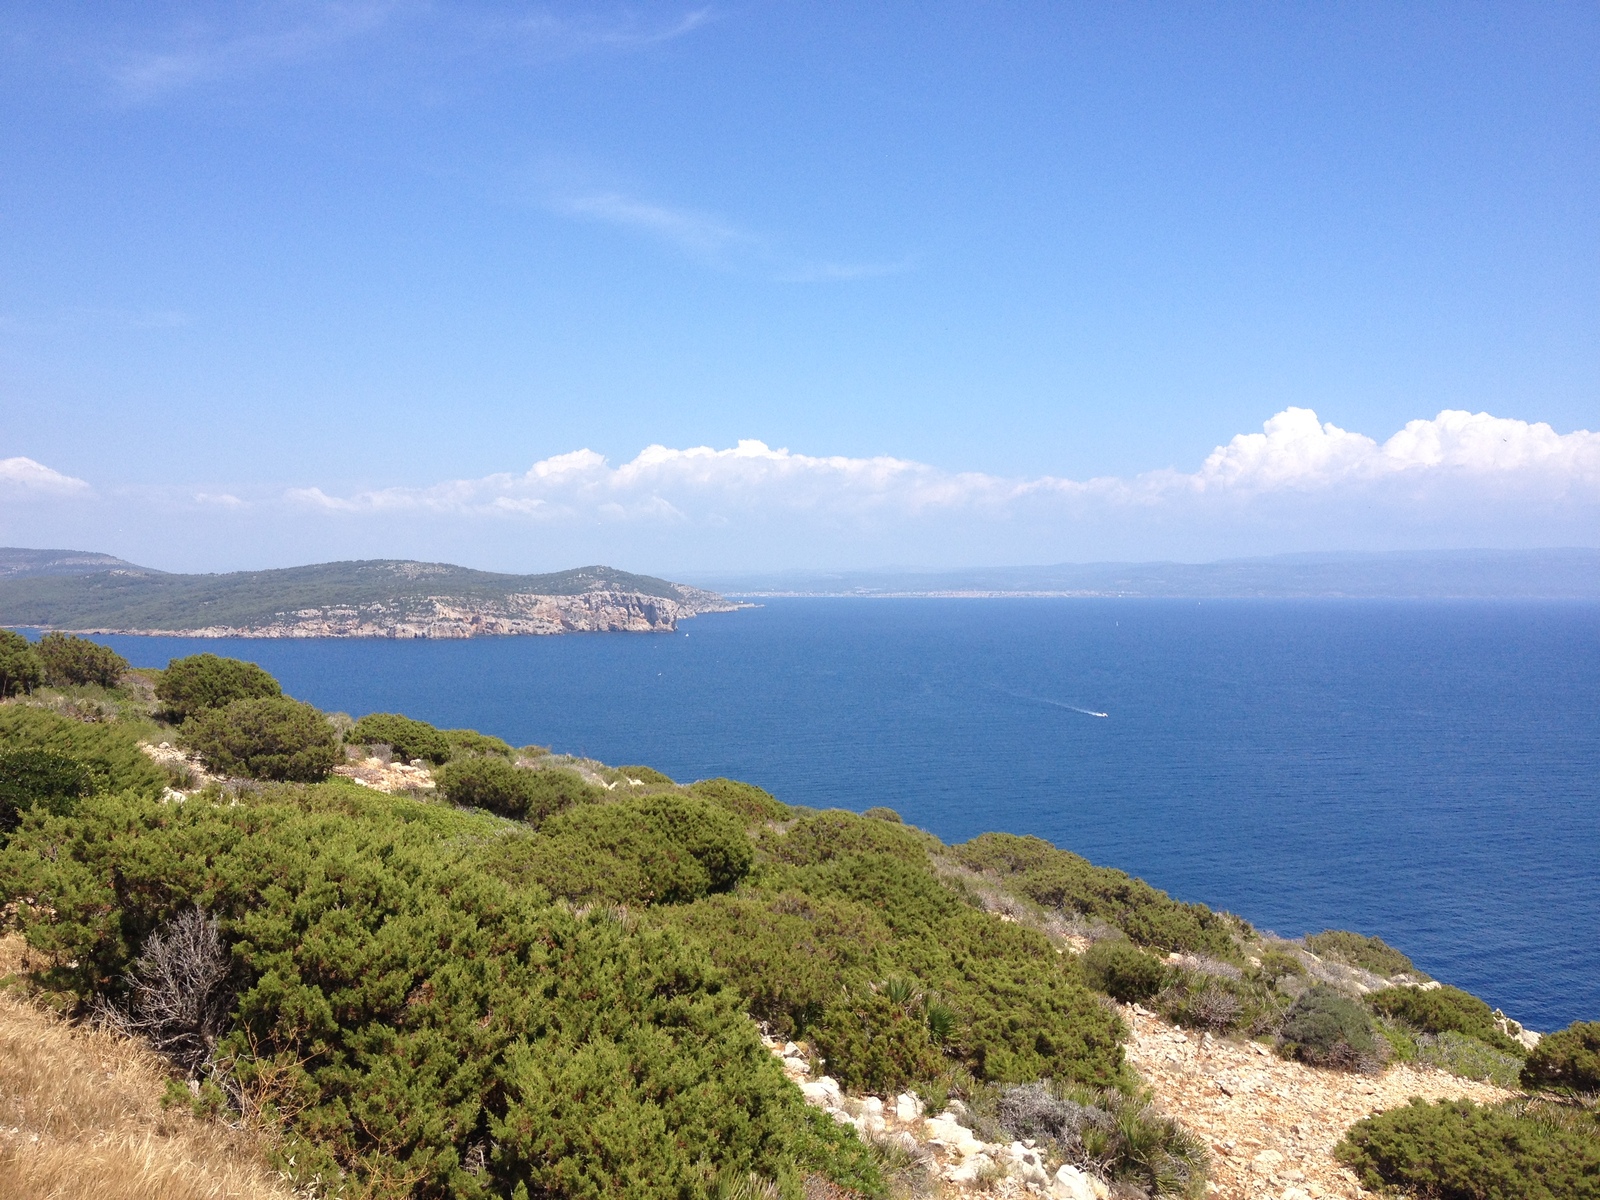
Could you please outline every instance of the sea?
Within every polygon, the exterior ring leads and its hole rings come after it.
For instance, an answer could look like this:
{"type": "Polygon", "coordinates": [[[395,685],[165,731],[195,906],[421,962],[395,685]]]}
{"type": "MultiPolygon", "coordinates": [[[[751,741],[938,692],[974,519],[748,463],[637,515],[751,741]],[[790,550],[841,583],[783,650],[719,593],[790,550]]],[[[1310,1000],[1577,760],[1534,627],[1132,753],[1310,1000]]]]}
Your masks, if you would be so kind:
{"type": "Polygon", "coordinates": [[[994,829],[1036,836],[1287,937],[1339,927],[1381,936],[1434,976],[1467,989],[1539,1031],[1600,1017],[1600,604],[1576,602],[991,598],[785,598],[684,622],[676,633],[432,640],[227,640],[121,636],[100,638],[143,667],[202,650],[258,661],[293,695],[335,712],[392,711],[617,764],[649,764],[682,781],[721,775],[757,783],[789,803],[858,810],[885,805],[951,843],[994,829]]]}

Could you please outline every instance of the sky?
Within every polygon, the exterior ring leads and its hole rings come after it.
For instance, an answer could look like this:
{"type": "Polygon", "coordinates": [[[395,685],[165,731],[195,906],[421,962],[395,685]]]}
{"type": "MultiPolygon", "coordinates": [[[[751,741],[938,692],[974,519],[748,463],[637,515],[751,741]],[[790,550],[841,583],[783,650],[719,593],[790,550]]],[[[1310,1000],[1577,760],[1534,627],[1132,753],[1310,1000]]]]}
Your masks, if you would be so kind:
{"type": "Polygon", "coordinates": [[[168,570],[225,570],[357,557],[420,557],[523,572],[598,562],[655,573],[1212,558],[1279,552],[1600,545],[1600,15],[1594,4],[689,3],[596,4],[316,2],[94,4],[13,0],[0,13],[0,543],[105,551],[168,570]]]}

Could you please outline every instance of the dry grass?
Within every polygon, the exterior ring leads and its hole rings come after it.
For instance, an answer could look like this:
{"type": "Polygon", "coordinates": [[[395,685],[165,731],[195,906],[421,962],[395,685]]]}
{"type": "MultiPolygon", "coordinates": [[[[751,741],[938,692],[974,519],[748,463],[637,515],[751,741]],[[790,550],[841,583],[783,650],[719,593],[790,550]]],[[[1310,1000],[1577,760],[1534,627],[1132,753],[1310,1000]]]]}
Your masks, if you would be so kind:
{"type": "MultiPolygon", "coordinates": [[[[294,1194],[265,1163],[259,1139],[176,1110],[163,1111],[160,1101],[169,1076],[161,1061],[139,1043],[102,1031],[75,1027],[24,998],[15,988],[0,990],[0,1195],[12,1200],[292,1200],[294,1194]]],[[[0,978],[26,968],[24,945],[15,936],[0,938],[0,978]]]]}

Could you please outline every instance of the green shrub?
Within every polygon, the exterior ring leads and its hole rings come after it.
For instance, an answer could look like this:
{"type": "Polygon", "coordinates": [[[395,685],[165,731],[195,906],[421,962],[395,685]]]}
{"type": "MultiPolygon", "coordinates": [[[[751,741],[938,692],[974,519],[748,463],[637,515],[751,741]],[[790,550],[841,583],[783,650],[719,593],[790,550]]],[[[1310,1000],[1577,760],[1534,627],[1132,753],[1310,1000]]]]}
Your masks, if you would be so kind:
{"type": "Polygon", "coordinates": [[[221,708],[237,700],[258,699],[281,696],[282,689],[276,680],[256,664],[206,653],[172,660],[156,681],[154,693],[172,720],[180,722],[208,710],[221,708]]]}
{"type": "Polygon", "coordinates": [[[570,901],[610,904],[677,904],[731,889],[751,867],[752,849],[741,824],[729,814],[697,797],[664,793],[577,807],[549,819],[535,834],[503,840],[494,853],[495,868],[507,879],[525,878],[570,901]]]}
{"type": "Polygon", "coordinates": [[[864,853],[834,860],[820,866],[798,869],[791,876],[774,872],[774,879],[792,879],[810,894],[850,899],[872,910],[899,936],[931,936],[965,907],[960,897],[944,886],[925,863],[914,864],[896,856],[882,853],[864,853]]]}
{"type": "Polygon", "coordinates": [[[770,836],[763,843],[777,860],[800,866],[818,865],[854,855],[871,854],[893,857],[908,863],[925,865],[932,840],[920,831],[838,809],[831,809],[803,817],[780,836],[770,836]]]}
{"type": "Polygon", "coordinates": [[[429,723],[390,713],[372,713],[361,717],[345,735],[345,743],[357,745],[389,745],[401,761],[420,759],[438,764],[446,762],[452,755],[452,747],[447,735],[429,723]]]}
{"type": "Polygon", "coordinates": [[[204,710],[185,721],[178,734],[183,744],[202,758],[210,769],[228,775],[240,775],[266,780],[313,782],[324,778],[341,757],[337,736],[324,714],[310,705],[280,695],[256,699],[236,700],[221,708],[204,710]]]}
{"type": "Polygon", "coordinates": [[[1434,1200],[1591,1200],[1600,1195],[1600,1137],[1547,1120],[1519,1106],[1483,1107],[1468,1101],[1427,1102],[1414,1098],[1409,1105],[1364,1118],[1349,1130],[1335,1152],[1370,1189],[1389,1188],[1434,1200]]]}
{"type": "Polygon", "coordinates": [[[38,808],[59,815],[73,811],[78,800],[96,791],[94,780],[88,768],[79,760],[47,750],[20,749],[0,752],[0,840],[17,828],[24,813],[38,808]]]}
{"type": "Polygon", "coordinates": [[[1400,1020],[1426,1033],[1437,1034],[1456,1032],[1475,1038],[1501,1052],[1523,1058],[1527,1056],[1527,1048],[1507,1036],[1496,1025],[1493,1012],[1485,1002],[1459,989],[1447,986],[1425,990],[1413,987],[1398,986],[1380,990],[1367,996],[1367,1003],[1376,1011],[1400,1020]]]}
{"type": "Polygon", "coordinates": [[[1118,939],[1106,939],[1094,943],[1083,956],[1083,967],[1090,986],[1124,1003],[1145,1001],[1165,987],[1169,973],[1164,963],[1139,949],[1129,941],[1118,939]]]}
{"type": "Polygon", "coordinates": [[[1045,935],[1016,924],[1001,923],[986,914],[963,907],[930,938],[922,938],[898,948],[895,957],[904,970],[918,977],[960,1015],[961,1026],[947,1050],[979,1079],[997,1082],[1020,1082],[1047,1076],[1104,1086],[1124,1083],[1122,1043],[1127,1031],[1121,1020],[1087,989],[1077,960],[1057,954],[1045,935]]]}
{"type": "Polygon", "coordinates": [[[1474,1037],[1453,1031],[1437,1034],[1418,1034],[1415,1040],[1415,1058],[1460,1077],[1490,1082],[1509,1089],[1517,1087],[1523,1063],[1520,1057],[1499,1051],[1474,1037]]]}
{"type": "Polygon", "coordinates": [[[42,664],[45,684],[55,687],[93,685],[109,688],[117,686],[124,672],[130,669],[130,663],[115,651],[89,639],[53,631],[44,635],[35,648],[42,664]]]}
{"type": "Polygon", "coordinates": [[[1342,930],[1328,930],[1305,938],[1306,947],[1320,957],[1360,968],[1385,977],[1407,974],[1426,981],[1427,976],[1418,970],[1406,955],[1387,944],[1380,938],[1342,930]]]}
{"type": "Polygon", "coordinates": [[[986,833],[953,850],[959,861],[970,869],[996,874],[1012,889],[1044,907],[1069,914],[1079,914],[1113,923],[1137,943],[1169,951],[1183,951],[1237,958],[1230,920],[1202,905],[1182,903],[1118,870],[1096,867],[1075,854],[1059,850],[1043,839],[1000,833],[986,833]]]}
{"type": "Polygon", "coordinates": [[[46,709],[20,705],[0,706],[0,747],[11,752],[30,750],[49,752],[79,762],[89,774],[95,792],[132,791],[144,797],[159,797],[168,783],[166,773],[141,750],[136,737],[117,723],[83,723],[46,709]]]}
{"type": "Polygon", "coordinates": [[[1528,1056],[1521,1077],[1523,1085],[1530,1088],[1582,1093],[1600,1093],[1600,1022],[1575,1022],[1566,1029],[1546,1035],[1528,1056]]]}
{"type": "Polygon", "coordinates": [[[436,784],[442,796],[453,804],[484,809],[499,815],[536,824],[575,805],[596,803],[607,795],[604,790],[586,781],[575,772],[562,769],[532,769],[519,767],[497,755],[453,759],[435,774],[436,784]]]}
{"type": "Polygon", "coordinates": [[[769,1023],[775,1033],[787,1037],[802,1036],[844,989],[866,987],[893,938],[889,928],[868,908],[842,899],[810,895],[796,889],[773,892],[755,891],[706,897],[693,904],[671,910],[663,919],[703,943],[733,984],[746,998],[752,1015],[769,1023]]]}
{"type": "Polygon", "coordinates": [[[862,815],[867,818],[887,821],[896,824],[904,824],[903,820],[897,811],[889,807],[875,806],[864,811],[862,815]]]}
{"type": "Polygon", "coordinates": [[[479,1200],[526,1195],[654,1200],[710,1200],[714,1179],[755,1172],[797,1198],[802,1176],[816,1169],[867,1196],[883,1191],[869,1156],[851,1132],[806,1107],[707,958],[678,935],[598,910],[584,915],[546,902],[538,890],[486,874],[478,857],[496,823],[476,814],[330,784],[312,788],[272,787],[229,804],[154,805],[111,796],[86,799],[75,814],[24,827],[0,854],[0,893],[24,898],[17,916],[29,941],[60,964],[46,981],[89,1002],[122,1003],[120,986],[152,932],[197,906],[216,918],[232,964],[235,999],[212,1066],[284,1126],[282,1155],[302,1183],[348,1175],[347,1191],[377,1199],[479,1200]]]}
{"type": "Polygon", "coordinates": [[[1260,970],[1264,978],[1270,983],[1276,984],[1280,979],[1290,977],[1303,977],[1306,973],[1305,965],[1293,954],[1275,946],[1268,946],[1260,955],[1260,970]]]}
{"type": "Polygon", "coordinates": [[[697,781],[689,786],[689,793],[712,801],[744,818],[747,822],[784,820],[790,815],[789,807],[776,800],[770,793],[756,786],[723,778],[697,781]]]}
{"type": "Polygon", "coordinates": [[[23,692],[30,693],[44,681],[43,664],[35,648],[25,637],[10,630],[0,629],[0,700],[23,692]]]}
{"type": "Polygon", "coordinates": [[[862,989],[831,1004],[811,1032],[811,1039],[825,1060],[828,1072],[846,1089],[891,1096],[916,1081],[935,1078],[945,1072],[945,1059],[932,1039],[920,1011],[872,989],[862,989]]]}
{"type": "Polygon", "coordinates": [[[1282,1048],[1291,1055],[1312,1064],[1347,1070],[1372,1071],[1382,1067],[1383,1055],[1372,1018],[1360,1005],[1328,987],[1319,985],[1301,994],[1285,1015],[1281,1029],[1282,1048]]]}
{"type": "Polygon", "coordinates": [[[495,756],[511,759],[517,752],[502,739],[467,729],[453,729],[442,731],[449,745],[450,757],[495,756]]]}

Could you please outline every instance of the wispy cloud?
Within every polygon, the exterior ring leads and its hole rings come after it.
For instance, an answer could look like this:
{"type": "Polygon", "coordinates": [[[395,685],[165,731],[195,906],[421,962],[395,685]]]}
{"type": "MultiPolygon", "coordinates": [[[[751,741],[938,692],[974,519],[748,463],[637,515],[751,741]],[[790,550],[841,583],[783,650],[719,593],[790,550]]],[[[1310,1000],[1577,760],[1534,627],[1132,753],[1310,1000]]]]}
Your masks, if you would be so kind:
{"type": "Polygon", "coordinates": [[[916,262],[910,257],[892,261],[855,262],[811,260],[789,251],[776,239],[750,230],[714,213],[641,199],[616,190],[573,190],[557,194],[550,207],[568,217],[607,224],[654,240],[709,266],[768,277],[780,282],[807,283],[840,283],[881,278],[913,270],[916,262]]]}
{"type": "Polygon", "coordinates": [[[136,102],[151,100],[205,82],[235,79],[311,60],[400,24],[410,25],[435,57],[478,59],[487,55],[534,61],[558,59],[588,52],[628,52],[675,41],[713,22],[712,9],[701,7],[663,15],[626,8],[576,13],[549,8],[509,17],[458,6],[436,6],[420,0],[317,0],[259,8],[242,18],[223,10],[208,20],[192,20],[157,33],[159,44],[114,50],[105,59],[110,77],[124,98],[136,102]]]}
{"type": "Polygon", "coordinates": [[[247,502],[230,493],[220,493],[198,492],[193,495],[194,503],[204,506],[232,510],[241,509],[247,507],[247,502]]]}
{"type": "Polygon", "coordinates": [[[122,55],[111,69],[111,77],[128,100],[147,100],[204,81],[252,74],[262,70],[303,61],[382,27],[402,6],[394,3],[348,2],[293,6],[298,19],[271,28],[224,32],[213,25],[189,23],[167,34],[168,46],[155,50],[143,49],[122,55]]]}
{"type": "Polygon", "coordinates": [[[636,12],[572,15],[546,11],[516,21],[511,28],[542,47],[574,50],[605,48],[622,50],[637,49],[677,40],[705,26],[713,20],[712,9],[703,6],[663,20],[645,20],[636,12]]]}
{"type": "Polygon", "coordinates": [[[715,256],[734,248],[755,249],[762,247],[760,239],[712,215],[641,201],[616,193],[597,193],[572,197],[558,202],[558,208],[569,215],[603,222],[649,235],[694,255],[715,256]]]}
{"type": "Polygon", "coordinates": [[[778,276],[781,281],[803,283],[824,282],[847,282],[880,278],[902,274],[914,269],[916,264],[913,258],[907,257],[893,262],[866,262],[862,263],[830,262],[804,263],[778,276]]]}
{"type": "Polygon", "coordinates": [[[86,481],[60,473],[30,458],[18,456],[0,460],[0,487],[15,494],[19,493],[52,496],[86,495],[92,490],[86,481]]]}

